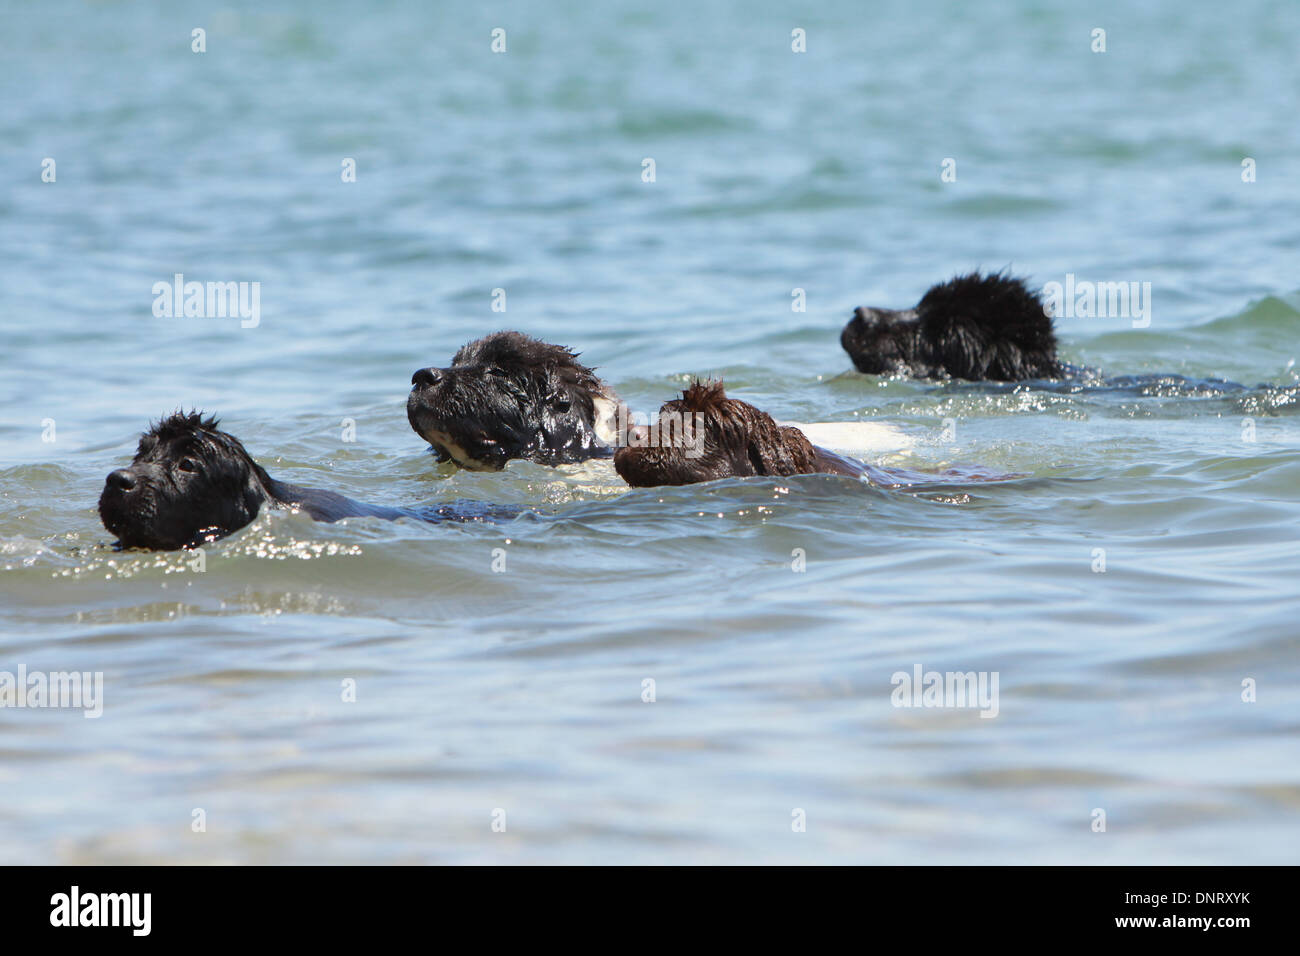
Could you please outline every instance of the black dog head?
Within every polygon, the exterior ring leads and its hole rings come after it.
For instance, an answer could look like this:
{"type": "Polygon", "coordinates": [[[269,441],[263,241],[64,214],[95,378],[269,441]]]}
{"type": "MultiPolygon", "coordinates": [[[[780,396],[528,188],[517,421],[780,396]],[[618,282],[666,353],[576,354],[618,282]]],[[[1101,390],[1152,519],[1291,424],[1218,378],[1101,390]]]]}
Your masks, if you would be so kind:
{"type": "Polygon", "coordinates": [[[411,428],[434,447],[441,461],[449,460],[472,470],[499,470],[511,459],[522,458],[553,465],[609,454],[597,430],[613,412],[615,399],[591,369],[578,362],[576,352],[511,331],[502,331],[467,344],[458,351],[449,368],[424,368],[414,373],[407,408],[411,428]]]}
{"type": "Polygon", "coordinates": [[[264,470],[254,462],[237,439],[219,430],[215,418],[203,419],[200,413],[177,413],[161,421],[141,437],[135,458],[129,467],[109,473],[98,506],[103,525],[118,537],[121,547],[171,550],[222,537],[250,523],[270,496],[266,488],[272,483],[264,470]]]}
{"type": "Polygon", "coordinates": [[[913,311],[860,307],[842,332],[841,343],[859,371],[874,374],[904,373],[919,377],[953,377],[971,380],[1012,381],[1052,377],[1061,373],[1052,321],[1042,302],[1022,280],[1002,274],[983,275],[973,273],[930,288],[913,311]]]}
{"type": "Polygon", "coordinates": [[[628,444],[615,452],[614,463],[619,475],[632,486],[679,485],[737,476],[810,474],[826,470],[817,450],[797,428],[778,425],[768,414],[745,402],[727,398],[721,382],[695,382],[683,392],[682,398],[664,403],[654,426],[640,426],[629,431],[628,444]]]}
{"type": "Polygon", "coordinates": [[[857,370],[869,374],[882,374],[909,373],[925,375],[929,372],[917,373],[913,371],[920,353],[919,322],[916,310],[893,310],[870,307],[859,307],[841,333],[841,345],[850,355],[857,370]]]}

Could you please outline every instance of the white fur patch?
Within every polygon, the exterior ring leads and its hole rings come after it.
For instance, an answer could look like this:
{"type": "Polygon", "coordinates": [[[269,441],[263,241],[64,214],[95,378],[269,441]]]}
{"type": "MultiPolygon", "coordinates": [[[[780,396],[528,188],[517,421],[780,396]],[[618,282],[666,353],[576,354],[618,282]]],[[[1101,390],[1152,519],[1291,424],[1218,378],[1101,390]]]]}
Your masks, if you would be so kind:
{"type": "Polygon", "coordinates": [[[615,444],[618,436],[617,417],[619,402],[612,392],[593,396],[594,416],[593,428],[598,438],[606,444],[611,446],[615,444]]]}

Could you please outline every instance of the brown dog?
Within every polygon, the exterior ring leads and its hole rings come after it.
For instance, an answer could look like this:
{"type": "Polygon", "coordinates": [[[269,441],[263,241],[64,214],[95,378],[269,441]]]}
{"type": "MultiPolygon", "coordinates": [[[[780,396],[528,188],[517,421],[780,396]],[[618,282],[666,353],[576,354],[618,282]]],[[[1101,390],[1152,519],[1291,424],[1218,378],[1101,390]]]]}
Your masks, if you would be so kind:
{"type": "Polygon", "coordinates": [[[682,485],[728,477],[821,474],[862,476],[865,466],[812,444],[798,428],[778,425],[768,414],[745,402],[726,398],[722,382],[695,382],[683,392],[682,398],[669,401],[660,408],[659,419],[653,426],[638,426],[628,431],[627,444],[614,454],[614,467],[631,486],[682,485]]]}

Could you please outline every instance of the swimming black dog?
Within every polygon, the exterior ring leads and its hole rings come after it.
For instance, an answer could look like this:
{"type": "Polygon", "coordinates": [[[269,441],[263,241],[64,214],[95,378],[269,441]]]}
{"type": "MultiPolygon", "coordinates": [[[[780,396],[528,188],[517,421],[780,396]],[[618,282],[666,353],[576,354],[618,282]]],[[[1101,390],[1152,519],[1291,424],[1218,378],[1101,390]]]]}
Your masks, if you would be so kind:
{"type": "Polygon", "coordinates": [[[841,343],[859,371],[871,374],[894,374],[900,372],[922,378],[956,378],[977,381],[1017,381],[1054,378],[1071,370],[1057,360],[1057,343],[1053,324],[1039,295],[1030,290],[1024,280],[1002,274],[971,273],[931,287],[912,310],[859,307],[841,333],[841,343]]]}
{"type": "Polygon", "coordinates": [[[173,550],[217,540],[251,523],[265,504],[300,510],[316,520],[331,522],[348,517],[364,516],[391,519],[411,517],[426,521],[467,520],[505,516],[505,511],[442,506],[427,512],[367,505],[331,491],[294,486],[271,478],[235,437],[219,429],[217,420],[197,412],[177,413],[160,421],[141,437],[132,465],[109,473],[98,506],[103,525],[119,538],[119,547],[158,550],[173,550]]]}
{"type": "Polygon", "coordinates": [[[570,349],[540,341],[516,331],[501,331],[469,343],[457,352],[448,368],[423,368],[414,373],[407,405],[408,419],[415,432],[430,443],[441,461],[451,461],[470,470],[501,470],[510,459],[527,459],[550,466],[612,455],[618,397],[570,349]]]}
{"type": "Polygon", "coordinates": [[[811,474],[864,475],[865,465],[812,444],[799,428],[780,425],[765,412],[745,402],[727,398],[721,382],[696,382],[683,391],[682,398],[663,403],[656,424],[629,429],[627,444],[614,453],[614,466],[621,477],[634,487],[689,484],[729,477],[811,474]]]}

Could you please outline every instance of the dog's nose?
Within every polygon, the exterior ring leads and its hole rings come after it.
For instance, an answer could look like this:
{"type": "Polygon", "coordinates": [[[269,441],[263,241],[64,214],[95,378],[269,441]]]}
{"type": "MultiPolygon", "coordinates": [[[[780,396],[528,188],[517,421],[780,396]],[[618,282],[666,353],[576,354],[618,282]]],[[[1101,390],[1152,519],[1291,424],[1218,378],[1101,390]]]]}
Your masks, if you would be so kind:
{"type": "Polygon", "coordinates": [[[427,387],[435,385],[442,379],[442,370],[435,368],[423,368],[414,373],[411,380],[413,385],[427,387]]]}
{"type": "Polygon", "coordinates": [[[136,478],[130,471],[123,469],[111,472],[107,478],[107,482],[108,486],[124,492],[132,490],[136,484],[136,478]]]}

